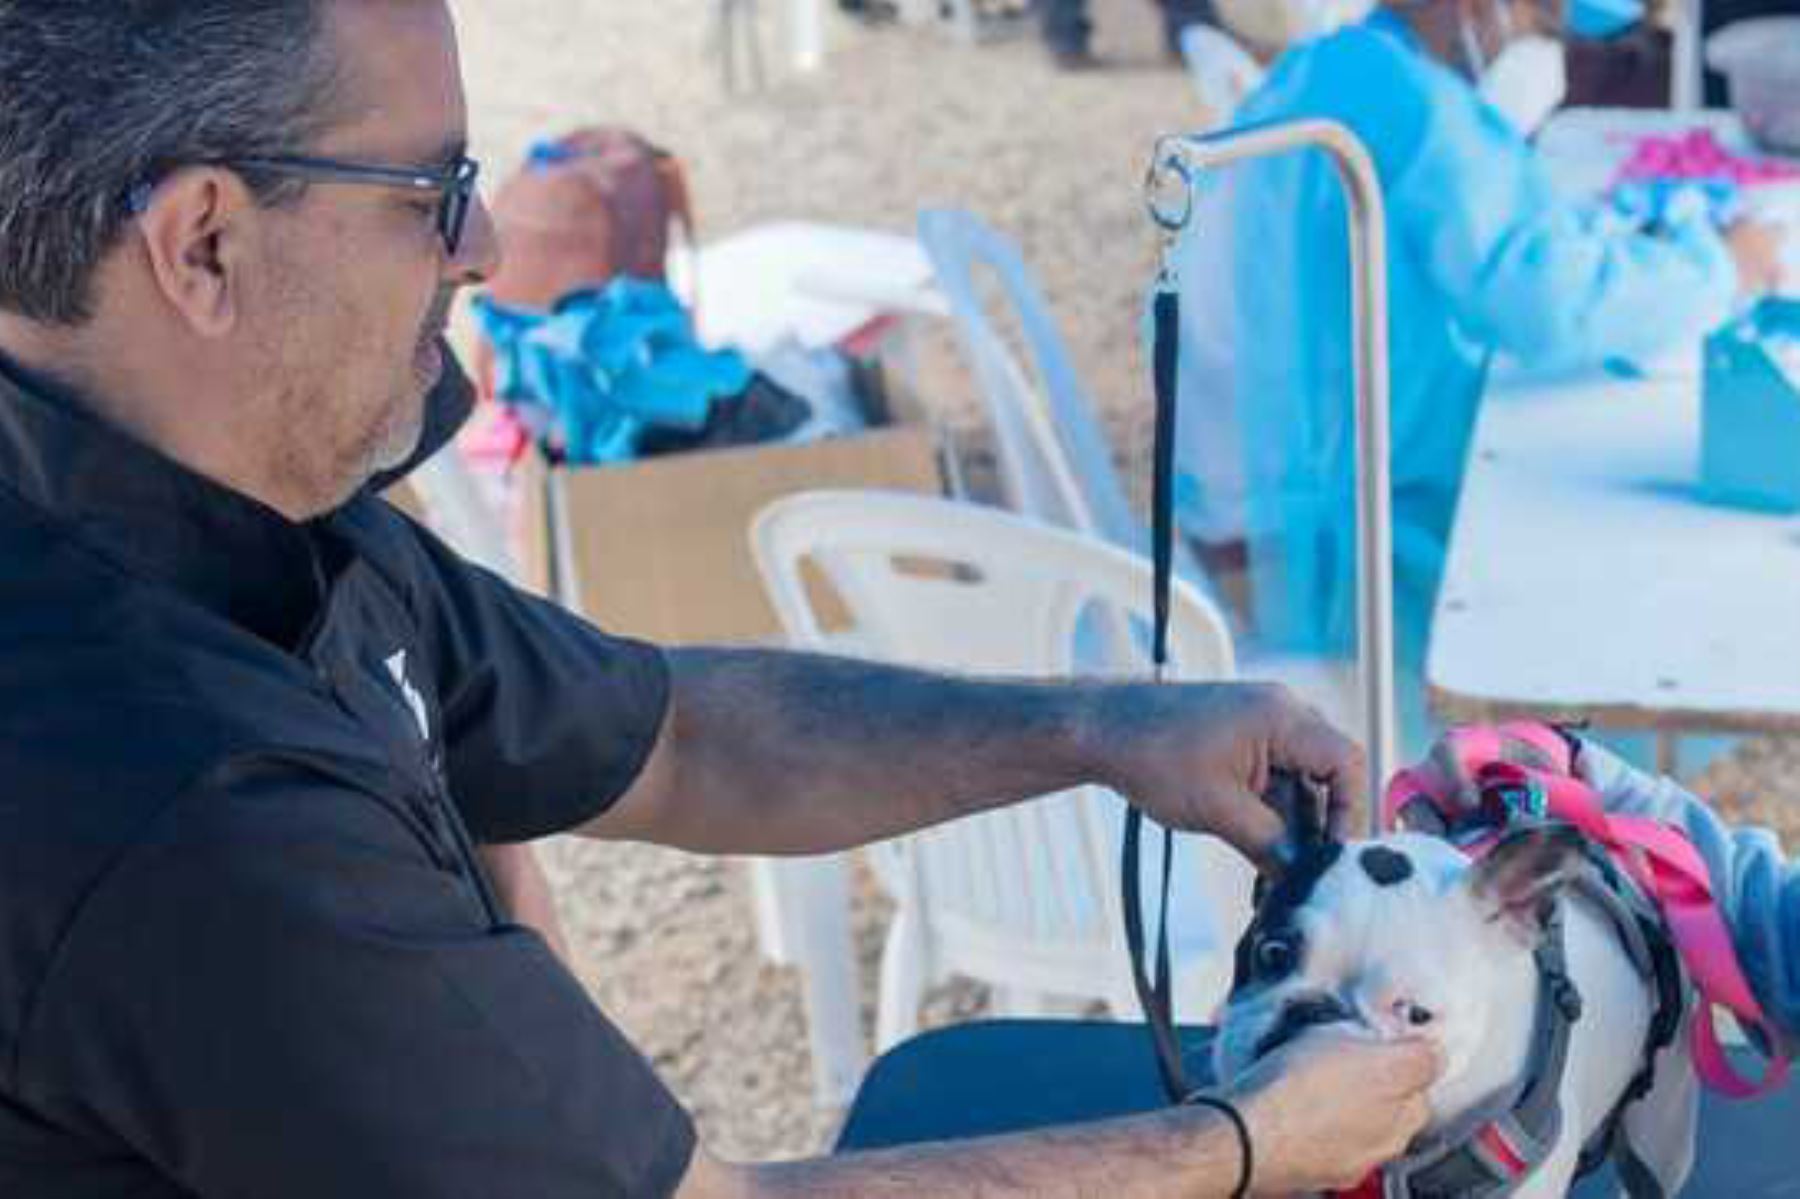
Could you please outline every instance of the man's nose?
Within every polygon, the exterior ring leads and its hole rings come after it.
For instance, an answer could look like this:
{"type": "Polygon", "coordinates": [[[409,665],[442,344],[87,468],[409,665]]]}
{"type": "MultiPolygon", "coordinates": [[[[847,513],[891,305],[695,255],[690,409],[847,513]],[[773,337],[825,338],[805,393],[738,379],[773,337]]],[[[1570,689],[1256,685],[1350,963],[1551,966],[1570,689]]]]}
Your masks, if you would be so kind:
{"type": "Polygon", "coordinates": [[[458,250],[448,264],[449,273],[458,285],[471,286],[485,283],[497,273],[503,261],[503,253],[492,214],[483,198],[478,194],[471,200],[471,206],[458,250]]]}

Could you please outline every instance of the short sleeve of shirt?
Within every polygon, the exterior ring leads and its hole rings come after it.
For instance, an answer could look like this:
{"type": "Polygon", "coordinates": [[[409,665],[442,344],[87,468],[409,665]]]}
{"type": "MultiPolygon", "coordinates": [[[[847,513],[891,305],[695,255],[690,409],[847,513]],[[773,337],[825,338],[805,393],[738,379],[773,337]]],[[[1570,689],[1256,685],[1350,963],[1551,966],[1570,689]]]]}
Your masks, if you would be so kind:
{"type": "Polygon", "coordinates": [[[534,933],[486,923],[461,874],[434,864],[399,815],[369,795],[274,769],[190,796],[173,807],[106,877],[81,911],[39,997],[18,1060],[19,1090],[33,1109],[67,1129],[155,1164],[173,1183],[197,1195],[292,1199],[396,1195],[414,1199],[576,1198],[671,1195],[686,1171],[695,1143],[690,1118],[534,933]]]}
{"type": "Polygon", "coordinates": [[[409,529],[416,542],[415,599],[435,674],[447,747],[446,766],[451,794],[476,840],[485,843],[525,841],[570,830],[601,814],[629,789],[656,744],[670,699],[669,669],[660,650],[648,644],[613,636],[459,558],[427,531],[414,526],[409,529]]]}

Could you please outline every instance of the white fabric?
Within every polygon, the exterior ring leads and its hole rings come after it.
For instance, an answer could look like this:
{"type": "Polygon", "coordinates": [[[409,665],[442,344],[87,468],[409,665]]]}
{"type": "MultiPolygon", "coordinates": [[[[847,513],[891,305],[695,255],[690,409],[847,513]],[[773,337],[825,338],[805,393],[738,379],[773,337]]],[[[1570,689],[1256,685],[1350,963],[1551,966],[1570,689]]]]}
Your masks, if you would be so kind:
{"type": "Polygon", "coordinates": [[[1230,125],[1242,100],[1260,85],[1264,77],[1264,70],[1247,49],[1229,34],[1210,25],[1196,22],[1181,30],[1180,41],[1183,57],[1202,104],[1216,125],[1230,125]]]}
{"type": "Polygon", "coordinates": [[[1269,49],[1281,49],[1294,42],[1327,34],[1344,25],[1362,20],[1375,8],[1375,0],[1217,0],[1216,7],[1221,23],[1247,41],[1269,49]]]}

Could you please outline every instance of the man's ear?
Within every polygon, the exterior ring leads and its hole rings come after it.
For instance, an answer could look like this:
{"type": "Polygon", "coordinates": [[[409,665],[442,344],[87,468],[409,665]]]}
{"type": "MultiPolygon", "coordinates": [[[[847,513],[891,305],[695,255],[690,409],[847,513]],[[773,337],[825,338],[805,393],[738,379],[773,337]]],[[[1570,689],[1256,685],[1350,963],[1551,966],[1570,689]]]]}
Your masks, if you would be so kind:
{"type": "Polygon", "coordinates": [[[237,176],[218,167],[191,167],[176,171],[157,184],[134,222],[155,281],[165,301],[202,337],[217,337],[229,332],[239,316],[244,222],[255,208],[255,200],[237,176]]]}
{"type": "Polygon", "coordinates": [[[1549,907],[1559,891],[1578,876],[1585,862],[1583,835],[1571,825],[1557,823],[1538,823],[1508,831],[1467,873],[1463,887],[1479,914],[1523,947],[1534,946],[1543,933],[1549,907]]]}

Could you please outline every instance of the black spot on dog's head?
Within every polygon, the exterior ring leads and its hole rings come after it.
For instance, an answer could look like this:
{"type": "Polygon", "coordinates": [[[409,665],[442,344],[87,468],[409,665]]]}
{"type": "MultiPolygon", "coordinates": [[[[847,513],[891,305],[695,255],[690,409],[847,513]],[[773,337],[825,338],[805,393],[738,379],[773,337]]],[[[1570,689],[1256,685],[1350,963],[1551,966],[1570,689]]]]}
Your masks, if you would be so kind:
{"type": "Polygon", "coordinates": [[[1343,844],[1332,841],[1321,841],[1303,848],[1297,861],[1275,881],[1265,887],[1260,882],[1256,910],[1248,928],[1236,947],[1233,995],[1255,984],[1272,981],[1280,974],[1290,972],[1299,965],[1301,943],[1296,932],[1297,914],[1307,903],[1320,880],[1341,857],[1343,844]],[[1287,942],[1292,951],[1285,971],[1270,970],[1268,961],[1259,962],[1258,948],[1271,938],[1287,942]]]}
{"type": "Polygon", "coordinates": [[[1403,853],[1386,846],[1375,845],[1364,848],[1357,859],[1364,872],[1374,883],[1384,888],[1394,886],[1409,879],[1414,873],[1413,862],[1403,853]]]}

